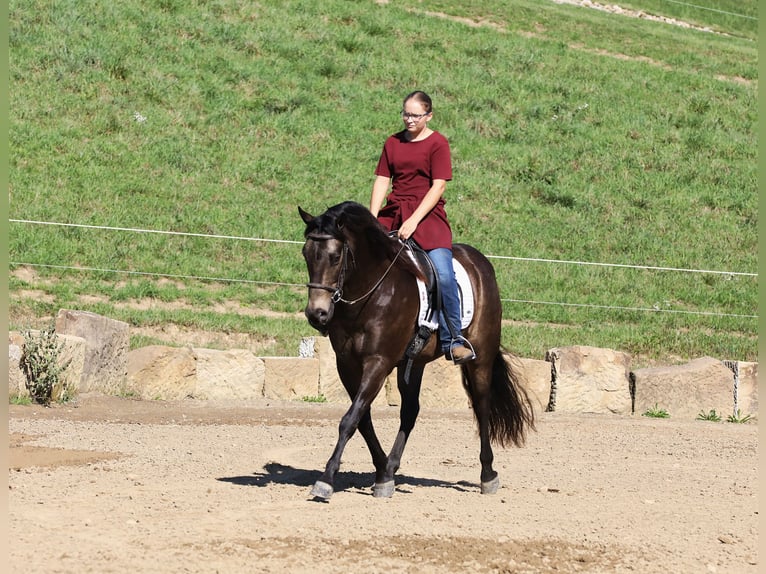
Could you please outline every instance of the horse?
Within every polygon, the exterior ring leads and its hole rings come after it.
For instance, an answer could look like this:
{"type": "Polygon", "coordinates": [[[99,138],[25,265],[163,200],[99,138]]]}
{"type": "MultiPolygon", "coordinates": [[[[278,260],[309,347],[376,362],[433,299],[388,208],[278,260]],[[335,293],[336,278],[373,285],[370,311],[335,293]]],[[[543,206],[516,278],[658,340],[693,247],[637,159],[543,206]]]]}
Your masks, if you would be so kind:
{"type": "MultiPolygon", "coordinates": [[[[438,344],[438,333],[433,333],[413,360],[405,359],[406,351],[417,329],[420,301],[417,279],[425,280],[424,270],[403,242],[385,229],[367,208],[356,202],[346,201],[329,208],[317,217],[297,207],[305,226],[303,254],[308,270],[308,302],[304,311],[309,324],[323,336],[328,336],[335,354],[338,374],[351,400],[351,405],[341,418],[337,443],[322,474],[309,491],[314,500],[328,502],[334,491],[333,482],[339,469],[344,448],[357,429],[365,440],[375,469],[373,497],[388,498],[394,494],[395,479],[405,447],[420,410],[419,397],[423,373],[427,363],[444,356],[438,344]],[[400,425],[390,452],[386,455],[375,433],[369,408],[395,367],[397,371],[397,386],[401,397],[400,425]]],[[[512,355],[501,346],[501,300],[493,266],[485,256],[469,245],[457,243],[453,245],[453,256],[466,270],[472,284],[475,306],[472,322],[461,332],[475,347],[476,358],[460,366],[463,386],[469,398],[480,440],[480,493],[495,494],[500,484],[498,473],[494,470],[492,445],[523,447],[527,429],[534,429],[534,412],[515,367],[504,358],[512,355]]]]}

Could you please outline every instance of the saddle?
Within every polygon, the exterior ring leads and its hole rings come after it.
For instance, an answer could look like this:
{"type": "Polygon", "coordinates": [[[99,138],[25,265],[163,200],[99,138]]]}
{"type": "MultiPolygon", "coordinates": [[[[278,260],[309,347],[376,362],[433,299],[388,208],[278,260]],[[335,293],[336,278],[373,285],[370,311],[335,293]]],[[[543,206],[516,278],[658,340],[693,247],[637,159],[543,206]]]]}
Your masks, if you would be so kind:
{"type": "Polygon", "coordinates": [[[418,329],[409,344],[404,355],[411,360],[420,354],[425,344],[431,336],[439,327],[438,319],[441,308],[441,298],[439,288],[438,275],[432,261],[428,255],[411,237],[404,242],[424,273],[425,279],[422,285],[419,280],[419,287],[421,291],[421,307],[418,324],[418,329]]]}
{"type": "MultiPolygon", "coordinates": [[[[432,261],[428,255],[413,239],[409,238],[403,242],[423,273],[425,281],[418,278],[417,282],[420,295],[420,310],[418,318],[418,328],[407,346],[403,360],[406,360],[404,379],[408,384],[414,359],[418,356],[429,339],[439,328],[439,315],[442,306],[439,286],[438,275],[432,261]]],[[[470,279],[464,267],[458,260],[453,258],[453,265],[458,286],[458,293],[461,304],[461,329],[466,328],[472,320],[474,308],[473,292],[470,279]]],[[[393,231],[388,235],[395,236],[397,232],[393,231]]]]}
{"type": "MultiPolygon", "coordinates": [[[[439,315],[442,305],[439,287],[438,274],[427,252],[418,245],[413,239],[409,238],[403,242],[423,273],[425,281],[417,279],[420,296],[420,309],[418,320],[417,330],[406,348],[404,357],[407,361],[405,378],[409,381],[409,374],[414,358],[418,356],[429,339],[439,329],[439,315]]],[[[453,259],[453,265],[458,286],[458,293],[461,304],[461,328],[466,328],[470,323],[473,317],[474,305],[473,292],[469,277],[464,267],[457,259],[453,259]]],[[[390,231],[389,236],[396,237],[397,231],[390,231]]]]}

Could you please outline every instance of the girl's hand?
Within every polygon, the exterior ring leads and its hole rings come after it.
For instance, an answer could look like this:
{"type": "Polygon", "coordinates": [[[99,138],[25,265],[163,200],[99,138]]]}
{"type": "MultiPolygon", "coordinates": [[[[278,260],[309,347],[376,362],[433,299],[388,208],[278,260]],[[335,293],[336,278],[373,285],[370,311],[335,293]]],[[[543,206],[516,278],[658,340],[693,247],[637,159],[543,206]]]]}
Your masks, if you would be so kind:
{"type": "Polygon", "coordinates": [[[409,239],[414,233],[417,227],[418,223],[411,218],[404,221],[398,231],[398,237],[403,240],[409,239]]]}

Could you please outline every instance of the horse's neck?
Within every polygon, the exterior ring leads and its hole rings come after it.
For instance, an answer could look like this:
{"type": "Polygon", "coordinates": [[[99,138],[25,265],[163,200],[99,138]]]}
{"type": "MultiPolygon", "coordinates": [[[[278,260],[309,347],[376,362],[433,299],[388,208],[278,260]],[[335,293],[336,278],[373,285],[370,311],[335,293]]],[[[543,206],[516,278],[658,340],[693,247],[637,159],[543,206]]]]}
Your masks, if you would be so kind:
{"type": "MultiPolygon", "coordinates": [[[[363,250],[354,254],[356,262],[355,269],[353,276],[348,278],[348,286],[352,288],[354,296],[359,297],[371,290],[370,298],[375,299],[379,296],[388,301],[408,285],[413,289],[417,290],[416,277],[402,265],[405,257],[411,257],[405,250],[400,251],[393,259],[383,258],[372,254],[371,250],[363,250]]],[[[349,293],[348,298],[353,294],[349,293]]]]}

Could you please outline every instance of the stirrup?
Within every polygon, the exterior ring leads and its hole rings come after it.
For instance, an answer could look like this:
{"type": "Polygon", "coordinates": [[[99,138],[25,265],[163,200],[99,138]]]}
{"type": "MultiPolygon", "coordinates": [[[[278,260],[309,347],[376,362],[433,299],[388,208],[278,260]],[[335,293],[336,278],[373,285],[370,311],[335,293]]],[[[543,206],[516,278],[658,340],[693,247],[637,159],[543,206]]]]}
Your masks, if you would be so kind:
{"type": "Polygon", "coordinates": [[[445,358],[452,361],[455,365],[461,365],[476,359],[476,353],[472,345],[468,340],[461,336],[459,336],[451,341],[449,349],[445,354],[445,358]],[[452,354],[452,350],[454,342],[459,342],[462,346],[470,350],[471,354],[465,357],[459,359],[455,359],[452,354]]]}

